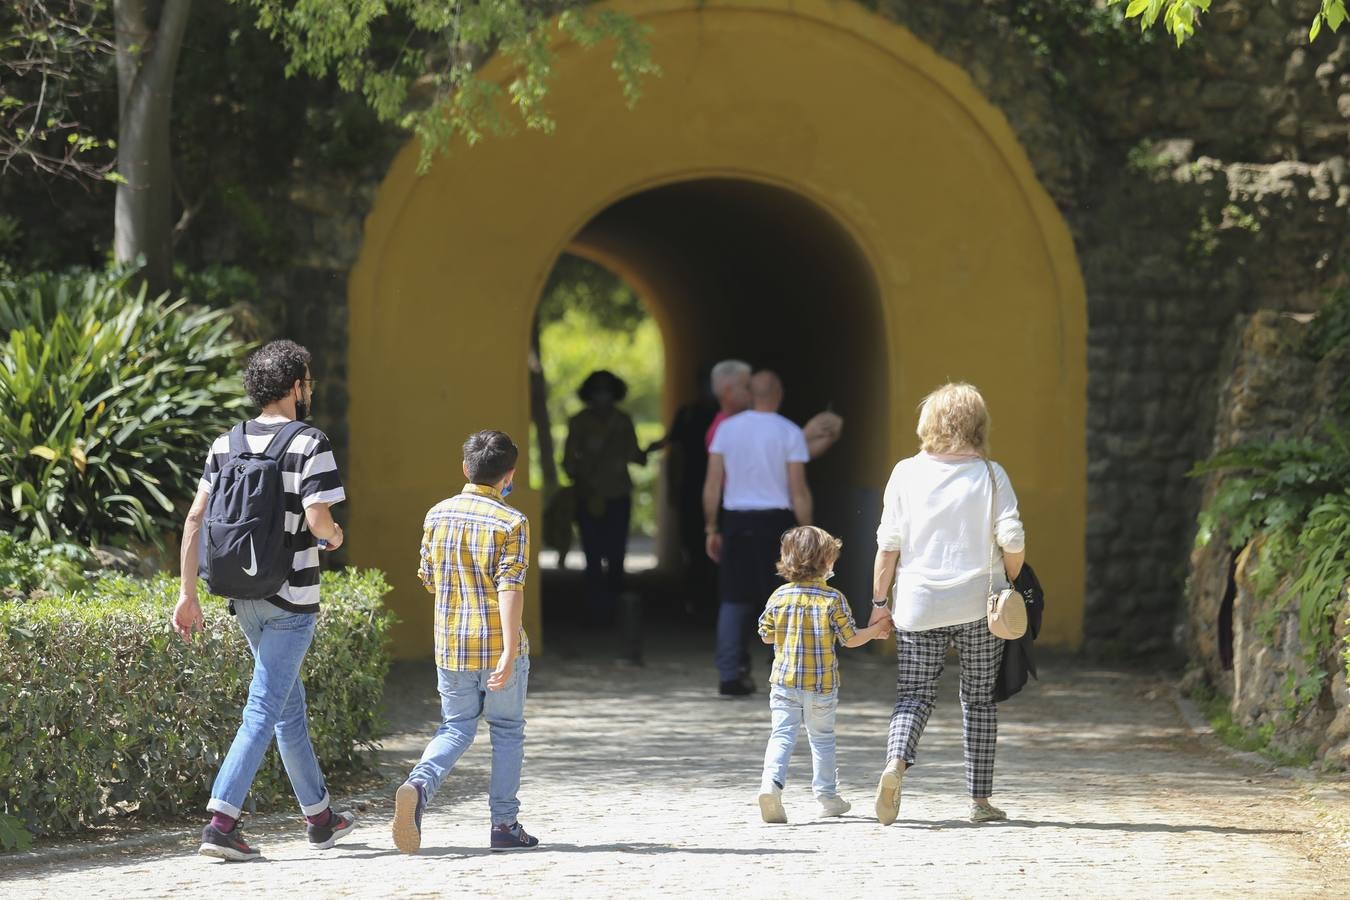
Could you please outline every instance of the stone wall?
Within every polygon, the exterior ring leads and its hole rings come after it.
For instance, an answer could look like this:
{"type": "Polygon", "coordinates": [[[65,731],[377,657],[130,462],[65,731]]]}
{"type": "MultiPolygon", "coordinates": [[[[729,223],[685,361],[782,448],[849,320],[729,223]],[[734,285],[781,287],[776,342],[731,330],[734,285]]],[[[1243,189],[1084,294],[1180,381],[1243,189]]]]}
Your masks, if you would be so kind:
{"type": "MultiPolygon", "coordinates": [[[[1217,538],[1192,550],[1182,635],[1193,669],[1188,686],[1206,683],[1231,700],[1233,720],[1250,731],[1268,734],[1270,746],[1294,753],[1309,748],[1332,764],[1350,768],[1350,700],[1343,654],[1350,615],[1350,599],[1343,593],[1332,613],[1336,639],[1316,665],[1331,675],[1317,700],[1294,714],[1289,705],[1292,683],[1309,674],[1296,604],[1283,610],[1279,599],[1290,586],[1285,582],[1268,594],[1257,590],[1253,577],[1259,549],[1258,541],[1236,551],[1225,541],[1217,538]]],[[[1248,443],[1321,436],[1323,424],[1336,417],[1336,403],[1350,375],[1350,355],[1342,350],[1316,362],[1300,351],[1306,319],[1265,311],[1241,320],[1238,338],[1228,347],[1227,369],[1215,418],[1213,452],[1248,443]]],[[[1208,501],[1227,477],[1221,473],[1205,478],[1203,492],[1208,501]]]]}
{"type": "Polygon", "coordinates": [[[979,16],[952,5],[881,0],[875,8],[905,25],[965,70],[1007,117],[1074,234],[1088,294],[1089,468],[1085,637],[1089,650],[1130,655],[1171,648],[1201,490],[1185,473],[1210,450],[1221,359],[1237,314],[1261,308],[1312,310],[1350,256],[1350,34],[1306,43],[1314,3],[1277,1],[1217,3],[1196,38],[1178,51],[1161,32],[1151,40],[1111,27],[1092,4],[1045,2],[985,3],[979,16]]]}

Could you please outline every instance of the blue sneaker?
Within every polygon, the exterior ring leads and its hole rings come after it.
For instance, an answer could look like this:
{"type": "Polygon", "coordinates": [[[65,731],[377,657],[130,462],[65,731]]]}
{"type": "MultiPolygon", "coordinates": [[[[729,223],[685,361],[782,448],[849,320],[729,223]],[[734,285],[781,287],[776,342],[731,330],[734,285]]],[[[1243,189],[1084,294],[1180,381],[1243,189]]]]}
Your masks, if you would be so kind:
{"type": "Polygon", "coordinates": [[[401,853],[412,854],[420,850],[422,820],[426,805],[425,795],[420,784],[409,781],[402,784],[396,791],[394,816],[392,826],[394,844],[401,853]]]}
{"type": "Polygon", "coordinates": [[[538,839],[528,834],[518,822],[510,825],[497,825],[492,828],[490,850],[495,851],[504,851],[534,849],[539,845],[538,839]]]}

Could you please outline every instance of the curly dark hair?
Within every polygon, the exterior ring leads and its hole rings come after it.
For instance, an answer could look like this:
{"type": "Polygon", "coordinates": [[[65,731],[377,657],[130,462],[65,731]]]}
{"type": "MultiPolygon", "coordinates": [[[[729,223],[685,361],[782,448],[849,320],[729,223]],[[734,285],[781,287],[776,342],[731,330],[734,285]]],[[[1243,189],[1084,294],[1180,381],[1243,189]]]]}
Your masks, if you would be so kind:
{"type": "Polygon", "coordinates": [[[250,356],[244,375],[244,386],[248,395],[259,407],[263,407],[284,397],[289,393],[296,381],[305,379],[311,356],[308,350],[290,340],[273,340],[250,356]]]}
{"type": "Polygon", "coordinates": [[[471,482],[482,485],[494,485],[517,465],[518,447],[508,435],[500,431],[484,430],[470,435],[463,447],[463,456],[466,472],[471,482]]]}
{"type": "Polygon", "coordinates": [[[577,396],[584,403],[589,403],[594,392],[607,387],[616,403],[622,401],[626,396],[628,388],[626,383],[622,378],[607,370],[598,370],[591,373],[583,382],[577,391],[577,396]]]}

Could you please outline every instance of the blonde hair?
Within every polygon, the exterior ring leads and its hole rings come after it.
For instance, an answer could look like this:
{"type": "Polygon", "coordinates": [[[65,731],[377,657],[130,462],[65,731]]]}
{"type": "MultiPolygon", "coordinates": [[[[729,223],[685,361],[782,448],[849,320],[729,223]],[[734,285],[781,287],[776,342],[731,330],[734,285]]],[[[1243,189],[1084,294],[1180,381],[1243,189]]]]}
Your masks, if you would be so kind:
{"type": "Polygon", "coordinates": [[[990,423],[990,417],[983,397],[974,386],[964,383],[949,383],[938,388],[925,397],[919,406],[919,416],[916,432],[921,441],[921,447],[926,452],[943,454],[955,453],[968,448],[984,455],[988,453],[987,439],[990,423]]]}
{"type": "Polygon", "coordinates": [[[819,527],[811,526],[799,526],[788,531],[781,537],[780,558],[776,567],[777,573],[789,583],[825,577],[838,557],[842,547],[842,541],[819,527]]]}

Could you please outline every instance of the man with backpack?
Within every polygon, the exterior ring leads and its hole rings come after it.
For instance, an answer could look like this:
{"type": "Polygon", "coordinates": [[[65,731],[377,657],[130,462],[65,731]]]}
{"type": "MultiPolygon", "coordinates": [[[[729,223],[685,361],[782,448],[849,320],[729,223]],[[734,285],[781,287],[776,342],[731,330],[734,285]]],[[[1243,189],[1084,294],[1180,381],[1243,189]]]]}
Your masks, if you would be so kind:
{"type": "Polygon", "coordinates": [[[213,817],[202,833],[200,854],[232,861],[249,861],[262,855],[245,841],[239,823],[242,805],[273,736],[307,824],[310,848],[325,850],[354,830],[355,814],[334,811],[309,737],[301,665],[314,635],[319,605],[320,549],[335,550],[343,544],[343,531],[331,516],[331,506],[346,499],[329,441],[321,431],[303,423],[312,405],[314,380],[309,372],[310,352],[289,340],[269,342],[247,361],[244,388],[262,412],[256,419],[241,423],[213,442],[195,499],[186,520],[181,545],[182,585],[173,616],[174,629],[186,640],[204,626],[197,590],[198,570],[212,592],[227,597],[254,657],[254,671],[240,726],[216,776],[207,808],[213,817]]]}

